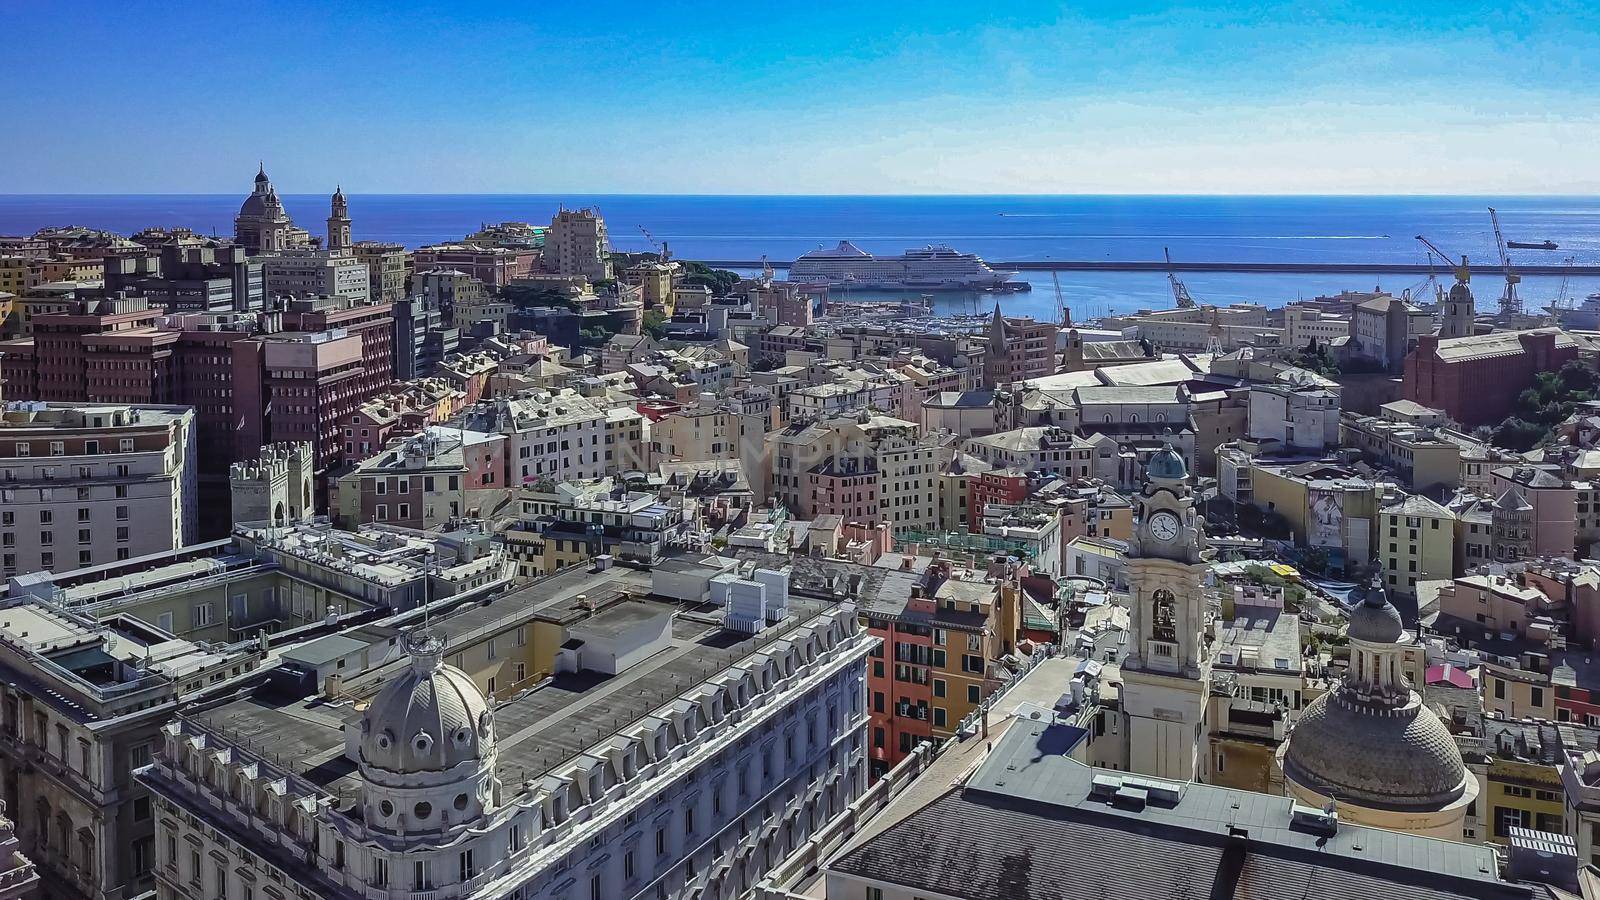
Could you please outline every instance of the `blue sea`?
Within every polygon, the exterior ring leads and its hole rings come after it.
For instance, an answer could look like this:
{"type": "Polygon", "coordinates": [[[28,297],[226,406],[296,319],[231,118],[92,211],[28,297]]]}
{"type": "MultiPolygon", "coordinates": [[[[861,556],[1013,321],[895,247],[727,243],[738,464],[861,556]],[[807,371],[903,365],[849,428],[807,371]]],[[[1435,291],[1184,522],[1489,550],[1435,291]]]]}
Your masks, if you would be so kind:
{"type": "MultiPolygon", "coordinates": [[[[644,228],[681,258],[787,261],[808,250],[847,239],[874,253],[892,254],[929,243],[944,243],[993,261],[1066,260],[1159,260],[1167,247],[1175,259],[1195,261],[1426,263],[1426,253],[1413,236],[1423,233],[1448,252],[1488,262],[1496,258],[1487,207],[1496,206],[1509,239],[1558,242],[1559,251],[1513,250],[1514,261],[1558,265],[1570,256],[1581,264],[1600,264],[1600,197],[921,196],[350,195],[356,238],[398,242],[412,247],[461,237],[485,223],[508,221],[548,222],[559,207],[598,206],[618,250],[649,250],[644,228]]],[[[181,226],[226,237],[244,194],[227,195],[0,195],[0,234],[25,234],[43,226],[77,224],[130,233],[151,225],[181,226]]],[[[1319,294],[1381,287],[1394,293],[1425,286],[1421,275],[1187,273],[1181,276],[1201,303],[1251,301],[1274,305],[1319,294]]],[[[1168,282],[1160,272],[1112,273],[1063,272],[1060,287],[1076,319],[1171,304],[1168,282]]],[[[1029,272],[1033,293],[1008,296],[1001,301],[1010,312],[1055,317],[1054,289],[1049,273],[1029,272]]],[[[285,194],[285,206],[300,225],[321,233],[329,205],[326,195],[285,194]]],[[[1560,277],[1526,277],[1520,289],[1527,305],[1550,303],[1561,289],[1560,277]]],[[[1490,307],[1502,286],[1497,278],[1480,276],[1473,283],[1482,307],[1490,307]]],[[[987,305],[992,299],[954,295],[939,298],[945,310],[987,305]]],[[[1566,289],[1579,297],[1600,290],[1600,278],[1573,278],[1566,289]]]]}

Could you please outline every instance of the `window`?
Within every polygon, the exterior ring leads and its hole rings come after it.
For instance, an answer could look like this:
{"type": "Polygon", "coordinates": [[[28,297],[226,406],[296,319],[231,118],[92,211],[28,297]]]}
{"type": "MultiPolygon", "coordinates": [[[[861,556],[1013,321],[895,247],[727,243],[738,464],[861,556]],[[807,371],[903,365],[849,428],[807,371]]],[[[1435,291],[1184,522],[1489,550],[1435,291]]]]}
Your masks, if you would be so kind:
{"type": "Polygon", "coordinates": [[[467,849],[460,852],[459,857],[459,872],[461,881],[467,881],[476,875],[476,871],[472,849],[467,849]]]}
{"type": "Polygon", "coordinates": [[[942,698],[946,696],[947,692],[947,682],[943,679],[933,679],[933,696],[937,698],[942,698]]]}
{"type": "Polygon", "coordinates": [[[981,691],[979,685],[968,685],[967,690],[967,699],[969,703],[976,704],[981,703],[981,691]]]}
{"type": "Polygon", "coordinates": [[[664,827],[656,829],[655,838],[655,851],[658,858],[666,855],[666,830],[664,827]]]}
{"type": "Polygon", "coordinates": [[[1494,680],[1494,693],[1495,699],[1503,700],[1506,696],[1505,684],[1504,680],[1496,678],[1494,680]]]}
{"type": "Polygon", "coordinates": [[[635,856],[634,851],[630,850],[624,854],[623,861],[623,875],[625,880],[632,881],[635,877],[635,856]]]}
{"type": "Polygon", "coordinates": [[[375,886],[382,887],[386,886],[388,882],[387,860],[382,857],[374,857],[373,862],[373,869],[372,882],[375,886]]]}
{"type": "Polygon", "coordinates": [[[695,831],[694,818],[694,808],[685,809],[684,818],[684,826],[685,834],[689,835],[693,835],[695,831]]]}
{"type": "Polygon", "coordinates": [[[414,860],[413,883],[413,889],[417,890],[432,889],[431,876],[428,865],[428,861],[424,860],[414,860]]]}
{"type": "Polygon", "coordinates": [[[203,627],[212,624],[212,606],[208,603],[196,605],[193,610],[193,623],[194,627],[203,627]]]}

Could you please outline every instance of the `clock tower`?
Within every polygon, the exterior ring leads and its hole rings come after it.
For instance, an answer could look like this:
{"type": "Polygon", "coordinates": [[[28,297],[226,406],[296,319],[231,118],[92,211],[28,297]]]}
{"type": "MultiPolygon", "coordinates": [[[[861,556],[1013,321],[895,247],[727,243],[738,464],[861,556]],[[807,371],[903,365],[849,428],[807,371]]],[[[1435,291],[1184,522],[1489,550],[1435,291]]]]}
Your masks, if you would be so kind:
{"type": "Polygon", "coordinates": [[[1183,457],[1169,444],[1152,456],[1146,467],[1146,481],[1136,501],[1138,515],[1126,567],[1131,597],[1129,644],[1122,663],[1122,708],[1127,721],[1128,770],[1169,779],[1193,780],[1205,769],[1198,757],[1205,740],[1205,714],[1210,686],[1210,659],[1204,636],[1207,608],[1204,586],[1210,554],[1183,457]]]}

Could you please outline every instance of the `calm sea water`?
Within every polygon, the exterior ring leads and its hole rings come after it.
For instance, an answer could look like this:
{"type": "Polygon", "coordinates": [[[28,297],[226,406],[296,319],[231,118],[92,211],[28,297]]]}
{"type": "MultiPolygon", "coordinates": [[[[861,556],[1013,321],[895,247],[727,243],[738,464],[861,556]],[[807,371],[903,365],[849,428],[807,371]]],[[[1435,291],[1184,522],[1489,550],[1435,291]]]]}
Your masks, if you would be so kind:
{"type": "MultiPolygon", "coordinates": [[[[1513,251],[1514,260],[1557,265],[1571,255],[1580,263],[1600,264],[1600,197],[1407,197],[983,196],[948,197],[529,195],[351,195],[350,204],[356,238],[399,242],[411,246],[461,237],[489,221],[547,221],[561,205],[599,207],[618,250],[648,250],[644,227],[684,258],[785,261],[818,246],[849,239],[871,252],[891,254],[928,243],[944,243],[994,261],[1061,259],[1160,260],[1164,246],[1178,259],[1205,261],[1423,263],[1427,257],[1413,236],[1424,233],[1446,251],[1488,261],[1495,257],[1487,206],[1497,207],[1509,239],[1559,242],[1559,251],[1513,251]]],[[[46,225],[82,224],[128,234],[151,225],[185,225],[203,233],[229,235],[242,195],[0,195],[0,234],[28,233],[46,225]]],[[[1273,305],[1318,294],[1380,286],[1393,292],[1422,285],[1422,276],[1189,273],[1182,277],[1201,302],[1257,301],[1273,305]]],[[[1166,278],[1160,273],[1071,273],[1061,274],[1062,293],[1077,318],[1171,303],[1166,278]]],[[[1002,301],[1012,311],[1053,316],[1055,292],[1048,273],[1026,273],[1035,290],[1002,301]]],[[[285,206],[301,225],[319,233],[329,205],[326,195],[284,195],[285,206]]],[[[1539,306],[1557,296],[1560,277],[1528,277],[1521,287],[1526,303],[1539,306]]],[[[1482,276],[1473,284],[1482,304],[1491,306],[1501,283],[1482,276]]],[[[1600,279],[1573,279],[1567,290],[1580,296],[1600,290],[1600,279]]],[[[951,310],[990,300],[946,295],[940,305],[951,310]]]]}

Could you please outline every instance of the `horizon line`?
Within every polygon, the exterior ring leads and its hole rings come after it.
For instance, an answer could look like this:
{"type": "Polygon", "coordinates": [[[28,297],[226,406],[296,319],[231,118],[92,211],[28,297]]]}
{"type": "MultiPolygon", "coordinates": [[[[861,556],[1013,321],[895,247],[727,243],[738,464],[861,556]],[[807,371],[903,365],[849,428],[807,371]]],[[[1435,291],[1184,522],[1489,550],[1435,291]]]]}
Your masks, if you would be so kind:
{"type": "MultiPolygon", "coordinates": [[[[950,193],[767,193],[741,192],[705,193],[586,191],[436,191],[414,192],[378,191],[371,192],[349,191],[345,196],[438,197],[555,197],[570,196],[595,197],[708,198],[834,198],[847,199],[870,198],[901,199],[989,198],[1054,199],[1127,198],[1135,197],[1216,199],[1227,198],[1272,199],[1327,198],[1411,198],[1436,199],[1509,198],[1592,198],[1600,201],[1600,192],[1463,193],[1445,192],[1405,192],[1383,193],[1347,192],[1276,192],[1254,193],[1218,192],[1106,192],[1016,193],[966,192],[950,193]]],[[[0,197],[238,197],[239,191],[178,192],[174,191],[103,192],[71,191],[20,192],[0,192],[0,197]]],[[[324,192],[284,192],[282,196],[323,196],[324,192]]]]}

